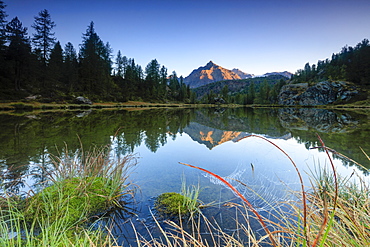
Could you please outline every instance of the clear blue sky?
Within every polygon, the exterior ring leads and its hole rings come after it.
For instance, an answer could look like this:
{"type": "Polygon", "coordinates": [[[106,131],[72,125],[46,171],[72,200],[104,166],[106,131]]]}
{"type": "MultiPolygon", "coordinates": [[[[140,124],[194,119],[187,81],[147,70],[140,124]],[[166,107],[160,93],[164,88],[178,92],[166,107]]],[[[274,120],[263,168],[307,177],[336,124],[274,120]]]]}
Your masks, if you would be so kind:
{"type": "Polygon", "coordinates": [[[174,70],[180,75],[186,76],[194,69],[204,65],[210,60],[228,69],[238,68],[247,73],[261,74],[268,72],[287,70],[294,73],[298,69],[303,68],[306,62],[315,63],[319,60],[331,57],[332,53],[338,53],[344,45],[354,46],[365,38],[370,38],[370,0],[264,0],[185,0],[36,0],[5,0],[8,22],[16,15],[29,30],[29,36],[35,31],[31,28],[35,16],[45,8],[50,12],[52,20],[58,25],[54,28],[56,38],[60,41],[63,47],[67,42],[71,42],[77,50],[82,41],[82,36],[90,22],[94,21],[96,31],[102,40],[111,44],[114,57],[119,50],[127,57],[132,58],[144,68],[155,57],[161,65],[165,65],[170,73],[174,70]]]}

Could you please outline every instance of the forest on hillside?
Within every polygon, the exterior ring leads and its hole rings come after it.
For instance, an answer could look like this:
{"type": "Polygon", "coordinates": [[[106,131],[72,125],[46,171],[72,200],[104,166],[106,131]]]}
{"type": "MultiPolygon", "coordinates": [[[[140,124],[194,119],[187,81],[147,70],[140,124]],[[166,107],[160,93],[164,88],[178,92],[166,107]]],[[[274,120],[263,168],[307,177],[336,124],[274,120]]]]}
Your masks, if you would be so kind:
{"type": "Polygon", "coordinates": [[[299,70],[293,75],[292,81],[296,83],[305,82],[317,82],[325,80],[340,80],[352,82],[359,86],[366,87],[370,87],[370,44],[368,39],[364,39],[354,47],[346,46],[342,48],[341,52],[332,55],[331,59],[320,61],[316,64],[311,65],[307,62],[303,69],[299,70]]]}
{"type": "Polygon", "coordinates": [[[225,80],[212,83],[193,89],[196,94],[198,100],[203,103],[208,103],[212,104],[217,103],[228,103],[245,105],[250,104],[273,104],[277,102],[278,96],[280,89],[290,80],[286,77],[281,75],[272,75],[265,77],[259,77],[237,80],[225,80]]]}
{"type": "Polygon", "coordinates": [[[53,29],[56,25],[52,19],[49,11],[45,9],[39,12],[35,18],[32,26],[33,34],[29,36],[28,30],[16,16],[7,22],[6,4],[0,0],[0,100],[4,101],[11,100],[20,100],[30,96],[46,103],[51,102],[61,103],[66,102],[71,102],[78,96],[83,96],[95,101],[126,101],[130,100],[149,101],[175,101],[192,103],[195,99],[194,93],[182,82],[182,78],[178,78],[175,71],[169,75],[166,67],[162,65],[154,58],[144,69],[132,58],[128,58],[118,51],[114,60],[109,42],[102,42],[94,27],[94,22],[90,23],[82,37],[82,41],[77,52],[73,44],[69,42],[63,47],[55,36],[53,29]]]}

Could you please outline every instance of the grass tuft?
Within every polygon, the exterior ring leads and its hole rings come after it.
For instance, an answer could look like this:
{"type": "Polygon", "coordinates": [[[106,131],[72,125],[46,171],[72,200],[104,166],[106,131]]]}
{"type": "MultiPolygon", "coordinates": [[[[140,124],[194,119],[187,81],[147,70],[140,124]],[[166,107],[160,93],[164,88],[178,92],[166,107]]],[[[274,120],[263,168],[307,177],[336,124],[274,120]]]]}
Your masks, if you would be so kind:
{"type": "Polygon", "coordinates": [[[100,219],[103,213],[117,206],[121,207],[124,202],[119,199],[125,196],[133,196],[134,191],[128,182],[129,169],[136,164],[136,159],[132,156],[127,156],[117,160],[112,160],[109,147],[95,148],[87,152],[70,155],[66,146],[64,152],[52,157],[54,169],[50,171],[44,171],[51,185],[24,199],[4,192],[4,196],[0,201],[0,246],[112,246],[116,243],[107,228],[101,227],[97,229],[88,226],[94,226],[93,222],[100,219]]]}
{"type": "Polygon", "coordinates": [[[199,185],[194,187],[194,185],[187,187],[185,179],[183,176],[182,181],[181,193],[172,192],[164,193],[158,196],[155,203],[155,207],[158,213],[163,217],[176,217],[176,216],[193,218],[192,217],[199,212],[200,203],[198,199],[200,189],[199,185]]]}

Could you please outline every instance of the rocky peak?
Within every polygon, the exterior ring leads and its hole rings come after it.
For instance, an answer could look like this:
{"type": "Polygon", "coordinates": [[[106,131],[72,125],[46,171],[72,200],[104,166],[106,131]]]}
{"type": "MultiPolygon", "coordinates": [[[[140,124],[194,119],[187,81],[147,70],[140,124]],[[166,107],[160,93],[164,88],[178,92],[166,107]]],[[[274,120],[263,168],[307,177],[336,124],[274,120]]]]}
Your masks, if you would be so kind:
{"type": "Polygon", "coordinates": [[[218,65],[215,64],[215,62],[214,64],[212,60],[211,60],[206,64],[205,68],[210,68],[218,65]]]}
{"type": "Polygon", "coordinates": [[[213,82],[225,80],[234,80],[241,79],[241,77],[235,73],[216,64],[212,61],[209,61],[206,65],[197,69],[193,70],[189,76],[185,77],[184,82],[184,83],[188,85],[192,88],[194,88],[208,84],[213,82]]]}

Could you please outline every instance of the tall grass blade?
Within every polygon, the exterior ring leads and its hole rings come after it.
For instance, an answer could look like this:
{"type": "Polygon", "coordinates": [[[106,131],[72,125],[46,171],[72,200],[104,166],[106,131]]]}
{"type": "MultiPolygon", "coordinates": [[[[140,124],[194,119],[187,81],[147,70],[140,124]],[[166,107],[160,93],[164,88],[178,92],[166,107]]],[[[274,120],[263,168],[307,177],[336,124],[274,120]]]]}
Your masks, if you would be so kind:
{"type": "Polygon", "coordinates": [[[256,211],[250,202],[233,186],[228,182],[224,179],[218,175],[215,174],[203,168],[180,162],[179,161],[180,164],[191,167],[192,168],[198,169],[207,173],[213,176],[222,182],[230,188],[247,204],[251,211],[255,214],[259,221],[262,226],[268,235],[270,240],[273,245],[273,246],[277,246],[277,245],[270,231],[266,225],[260,214],[256,211]]]}
{"type": "MultiPolygon", "coordinates": [[[[318,138],[322,146],[321,146],[325,151],[328,158],[330,162],[333,173],[334,179],[335,191],[334,196],[333,209],[330,221],[332,222],[336,210],[338,198],[338,181],[335,167],[332,159],[329,153],[329,152],[320,136],[317,133],[317,138],[318,138]]],[[[320,237],[322,234],[327,223],[328,217],[328,207],[324,196],[324,219],[321,226],[319,231],[312,245],[314,247],[316,246],[318,242],[320,237]]],[[[321,243],[322,244],[324,243],[330,229],[331,225],[329,225],[324,235],[325,237],[321,243]]]]}
{"type": "Polygon", "coordinates": [[[284,154],[290,161],[295,168],[296,171],[300,181],[302,195],[303,207],[303,221],[304,235],[309,246],[308,230],[307,225],[307,201],[306,194],[305,190],[302,176],[297,166],[294,161],[284,150],[274,143],[266,138],[262,136],[256,135],[250,135],[243,138],[245,139],[251,137],[256,137],[261,139],[271,144],[284,154]]]}
{"type": "MultiPolygon", "coordinates": [[[[330,216],[330,220],[327,228],[325,232],[322,237],[321,244],[320,242],[320,247],[323,247],[324,246],[330,230],[333,224],[334,219],[335,215],[335,211],[333,210],[330,216]]],[[[318,237],[320,236],[318,233],[318,237]]]]}
{"type": "Polygon", "coordinates": [[[362,151],[369,161],[370,161],[370,158],[366,152],[360,147],[361,151],[362,151]]]}

